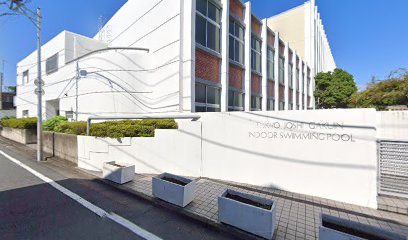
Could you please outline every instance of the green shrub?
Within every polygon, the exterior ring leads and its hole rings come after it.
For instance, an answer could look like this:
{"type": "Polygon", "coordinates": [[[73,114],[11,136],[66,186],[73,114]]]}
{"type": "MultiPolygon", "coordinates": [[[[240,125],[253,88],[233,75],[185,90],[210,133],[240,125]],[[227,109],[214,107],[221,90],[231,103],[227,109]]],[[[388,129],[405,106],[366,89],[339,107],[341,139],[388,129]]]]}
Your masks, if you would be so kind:
{"type": "Polygon", "coordinates": [[[179,127],[174,119],[145,119],[140,121],[139,121],[141,125],[146,126],[151,126],[155,128],[156,129],[176,129],[179,127]]]}
{"type": "Polygon", "coordinates": [[[90,134],[91,136],[104,137],[108,137],[107,130],[109,126],[109,124],[103,123],[95,123],[97,124],[92,124],[90,130],[90,134]]]}
{"type": "Polygon", "coordinates": [[[54,131],[55,127],[60,124],[64,122],[67,122],[67,118],[63,116],[56,116],[47,120],[43,123],[43,129],[46,131],[54,131]]]}
{"type": "MultiPolygon", "coordinates": [[[[107,138],[106,137],[112,138],[135,137],[153,137],[155,129],[177,129],[177,124],[174,120],[168,119],[148,119],[144,120],[133,120],[113,121],[109,121],[98,123],[91,124],[90,133],[91,136],[107,138]]],[[[86,122],[60,122],[54,127],[54,131],[63,133],[81,135],[86,135],[86,122]]]]}
{"type": "Polygon", "coordinates": [[[3,127],[15,128],[22,129],[36,129],[37,127],[37,118],[18,118],[20,119],[14,118],[11,118],[7,119],[2,119],[0,122],[3,127]]]}
{"type": "Polygon", "coordinates": [[[154,128],[150,126],[146,126],[131,124],[123,125],[125,124],[119,124],[117,125],[112,125],[108,127],[107,132],[107,137],[113,138],[134,137],[153,137],[154,135],[154,128]]]}
{"type": "Polygon", "coordinates": [[[57,132],[69,134],[78,135],[86,135],[87,122],[60,122],[54,129],[54,131],[57,132]]]}

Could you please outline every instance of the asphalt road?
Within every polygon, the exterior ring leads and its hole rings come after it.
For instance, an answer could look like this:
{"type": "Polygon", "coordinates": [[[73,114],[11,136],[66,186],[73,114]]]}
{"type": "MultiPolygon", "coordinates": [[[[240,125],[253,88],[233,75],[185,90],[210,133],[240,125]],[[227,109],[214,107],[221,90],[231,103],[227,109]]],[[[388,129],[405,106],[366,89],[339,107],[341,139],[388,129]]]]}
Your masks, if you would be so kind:
{"type": "MultiPolygon", "coordinates": [[[[13,239],[48,239],[52,240],[73,239],[143,239],[133,232],[108,218],[99,216],[63,193],[43,181],[25,169],[0,154],[0,239],[4,240],[13,239]]],[[[173,211],[154,205],[147,201],[119,191],[96,180],[61,160],[52,160],[42,163],[35,162],[35,152],[24,146],[14,143],[0,137],[0,150],[5,152],[19,161],[71,191],[98,207],[109,213],[115,213],[141,228],[162,239],[175,239],[179,240],[192,239],[235,239],[233,237],[178,214],[173,211]]]]}

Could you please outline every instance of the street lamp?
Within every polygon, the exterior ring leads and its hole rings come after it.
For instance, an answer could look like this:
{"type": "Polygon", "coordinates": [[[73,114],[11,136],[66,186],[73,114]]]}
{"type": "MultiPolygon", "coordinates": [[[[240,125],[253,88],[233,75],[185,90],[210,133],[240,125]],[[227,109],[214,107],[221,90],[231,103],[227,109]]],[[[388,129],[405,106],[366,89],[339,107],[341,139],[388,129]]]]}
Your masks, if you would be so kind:
{"type": "Polygon", "coordinates": [[[38,102],[37,107],[37,161],[43,161],[43,153],[42,130],[42,96],[44,92],[42,88],[43,82],[41,76],[42,76],[41,71],[41,23],[42,17],[40,8],[37,8],[37,12],[34,12],[24,6],[24,0],[11,0],[9,8],[13,11],[19,14],[26,16],[35,26],[37,30],[37,64],[38,78],[36,82],[37,87],[34,92],[37,94],[37,98],[38,102]]]}

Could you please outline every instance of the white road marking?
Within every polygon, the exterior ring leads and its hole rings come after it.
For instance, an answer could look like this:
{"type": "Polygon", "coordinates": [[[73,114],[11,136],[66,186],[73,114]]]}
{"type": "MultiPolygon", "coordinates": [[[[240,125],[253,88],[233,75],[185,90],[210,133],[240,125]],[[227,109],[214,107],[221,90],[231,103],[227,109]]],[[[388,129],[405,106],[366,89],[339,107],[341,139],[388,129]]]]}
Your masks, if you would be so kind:
{"type": "Polygon", "coordinates": [[[2,151],[0,151],[0,155],[1,154],[8,159],[31,173],[43,181],[49,184],[56,189],[77,202],[89,210],[93,212],[99,216],[108,218],[131,231],[140,237],[149,240],[162,240],[162,239],[140,227],[126,219],[114,213],[113,212],[109,213],[97,206],[84,199],[75,193],[62,186],[51,179],[45,176],[26,165],[9,155],[2,151]]]}

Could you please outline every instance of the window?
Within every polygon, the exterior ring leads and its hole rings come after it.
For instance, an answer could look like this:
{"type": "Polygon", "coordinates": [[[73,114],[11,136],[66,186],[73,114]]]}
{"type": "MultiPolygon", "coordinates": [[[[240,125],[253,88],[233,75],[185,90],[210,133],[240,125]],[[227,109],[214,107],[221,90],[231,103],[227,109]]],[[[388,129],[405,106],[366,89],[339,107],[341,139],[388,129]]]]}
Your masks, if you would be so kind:
{"type": "Polygon", "coordinates": [[[196,112],[219,112],[220,110],[220,99],[221,101],[220,94],[220,88],[214,87],[207,85],[199,83],[196,83],[195,93],[196,97],[196,112]]]}
{"type": "Polygon", "coordinates": [[[279,101],[279,110],[284,110],[284,106],[286,104],[282,101],[279,101]]]}
{"type": "Polygon", "coordinates": [[[296,74],[296,88],[298,92],[300,89],[300,72],[298,68],[297,67],[296,74]]]}
{"type": "Polygon", "coordinates": [[[29,110],[23,110],[22,113],[22,117],[24,118],[28,118],[29,116],[29,110]]]}
{"type": "Polygon", "coordinates": [[[309,93],[309,89],[311,86],[311,80],[309,76],[307,79],[307,91],[306,89],[307,93],[308,97],[310,94],[309,93]]]}
{"type": "Polygon", "coordinates": [[[235,20],[231,19],[230,18],[230,22],[229,31],[230,31],[229,38],[229,58],[234,61],[241,64],[244,64],[244,31],[242,26],[238,24],[235,20]]]}
{"type": "Polygon", "coordinates": [[[262,106],[261,102],[262,104],[262,97],[258,96],[251,96],[251,110],[254,111],[261,111],[262,106]]]}
{"type": "Polygon", "coordinates": [[[203,46],[213,50],[219,53],[220,51],[220,9],[209,0],[197,0],[196,10],[196,42],[203,46]]]}
{"type": "Polygon", "coordinates": [[[72,111],[66,111],[65,113],[65,117],[68,119],[73,119],[74,115],[74,112],[72,111]]]}
{"type": "Polygon", "coordinates": [[[243,101],[244,97],[244,94],[241,92],[237,90],[232,90],[230,89],[228,93],[228,110],[231,111],[243,111],[244,109],[243,101]]]}
{"type": "Polygon", "coordinates": [[[46,73],[47,75],[55,72],[58,71],[58,57],[59,57],[58,53],[54,55],[46,60],[46,73]]]}
{"type": "Polygon", "coordinates": [[[274,79],[274,51],[272,49],[268,49],[267,54],[267,78],[270,79],[274,79]]]}
{"type": "Polygon", "coordinates": [[[275,106],[274,102],[275,102],[274,98],[268,98],[267,103],[267,109],[268,111],[272,111],[275,110],[275,106]]]}
{"type": "Polygon", "coordinates": [[[27,70],[23,72],[22,83],[23,84],[30,82],[29,81],[29,70],[27,70]]]}
{"type": "Polygon", "coordinates": [[[289,88],[293,88],[293,65],[291,64],[289,64],[289,70],[288,68],[289,73],[288,76],[289,74],[288,85],[289,83],[289,88]]]}
{"type": "Polygon", "coordinates": [[[285,75],[284,65],[285,61],[283,56],[280,56],[279,59],[279,83],[283,85],[284,85],[284,73],[285,75]]]}
{"type": "Polygon", "coordinates": [[[251,69],[256,72],[261,73],[261,43],[259,39],[257,37],[253,36],[252,35],[251,42],[251,47],[252,51],[251,56],[251,69]]]}
{"type": "Polygon", "coordinates": [[[293,105],[294,104],[290,103],[288,105],[288,110],[293,110],[293,105]]]}

